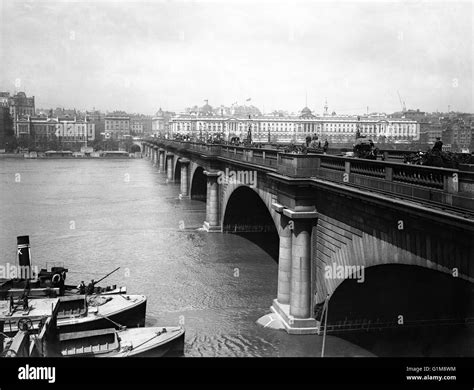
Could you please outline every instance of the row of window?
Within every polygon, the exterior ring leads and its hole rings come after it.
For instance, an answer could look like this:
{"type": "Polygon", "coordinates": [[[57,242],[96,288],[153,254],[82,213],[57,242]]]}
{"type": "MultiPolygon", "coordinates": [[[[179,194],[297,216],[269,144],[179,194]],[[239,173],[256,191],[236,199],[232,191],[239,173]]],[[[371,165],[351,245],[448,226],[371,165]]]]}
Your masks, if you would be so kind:
{"type": "MultiPolygon", "coordinates": [[[[353,138],[355,132],[344,129],[331,129],[331,131],[321,131],[320,129],[315,133],[322,137],[346,137],[353,138]]],[[[291,137],[304,138],[308,133],[301,129],[297,131],[286,129],[278,130],[270,129],[272,136],[283,137],[291,137]]],[[[401,138],[411,136],[415,136],[415,134],[410,134],[406,132],[397,131],[390,133],[377,133],[373,130],[373,131],[362,129],[360,134],[372,137],[376,137],[380,135],[386,135],[401,138]]],[[[253,129],[253,136],[265,138],[268,136],[268,132],[263,130],[253,129]]],[[[181,129],[178,125],[178,128],[172,129],[177,132],[183,131],[189,133],[190,131],[189,127],[181,129]]],[[[205,131],[214,134],[221,131],[219,129],[206,129],[205,131]]],[[[242,128],[235,131],[237,133],[244,134],[247,130],[242,128]]],[[[192,133],[200,133],[196,130],[193,130],[192,133]]]]}
{"type": "MultiPolygon", "coordinates": [[[[320,129],[322,125],[325,128],[344,128],[357,129],[357,124],[335,123],[329,123],[319,124],[309,123],[311,124],[303,123],[289,123],[255,122],[250,124],[254,128],[261,127],[265,129],[270,128],[293,128],[297,127],[312,128],[320,129]]],[[[230,127],[235,129],[237,127],[241,128],[242,126],[248,127],[247,123],[232,124],[226,123],[224,124],[220,123],[208,124],[198,122],[197,126],[199,129],[212,128],[226,128],[230,127]]],[[[416,125],[396,124],[386,125],[387,129],[390,129],[416,130],[416,125]]],[[[362,125],[358,125],[360,129],[367,129],[374,130],[377,128],[383,130],[385,126],[375,125],[362,125]]],[[[174,127],[176,126],[179,128],[184,127],[188,128],[193,125],[188,122],[175,122],[171,125],[174,127]]]]}

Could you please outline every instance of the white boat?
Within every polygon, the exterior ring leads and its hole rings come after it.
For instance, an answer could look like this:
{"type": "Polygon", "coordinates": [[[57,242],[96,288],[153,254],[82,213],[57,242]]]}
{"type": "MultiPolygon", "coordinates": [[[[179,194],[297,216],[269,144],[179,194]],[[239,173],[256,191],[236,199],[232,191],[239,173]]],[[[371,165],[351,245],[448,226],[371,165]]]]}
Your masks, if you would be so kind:
{"type": "Polygon", "coordinates": [[[0,356],[11,357],[141,357],[159,357],[167,354],[175,356],[184,354],[184,328],[179,326],[161,327],[122,328],[117,330],[109,326],[105,329],[86,330],[61,333],[57,325],[59,321],[58,317],[60,305],[60,298],[52,299],[35,299],[27,311],[9,310],[0,311],[0,356]],[[3,331],[5,321],[16,320],[18,330],[8,337],[3,331]]]}
{"type": "Polygon", "coordinates": [[[84,296],[85,295],[60,297],[60,301],[57,324],[61,333],[87,330],[108,328],[112,326],[116,328],[123,326],[129,327],[144,326],[146,310],[146,297],[143,295],[133,295],[117,294],[104,296],[100,295],[84,296]]]}
{"type": "Polygon", "coordinates": [[[0,316],[4,316],[4,332],[10,335],[15,333],[18,329],[18,322],[20,318],[30,318],[33,329],[37,329],[42,319],[35,317],[35,312],[47,305],[52,305],[55,300],[59,300],[57,318],[57,325],[61,333],[76,332],[96,329],[129,327],[144,326],[146,310],[146,297],[141,295],[112,294],[114,295],[93,295],[89,296],[81,295],[62,296],[58,298],[42,298],[29,300],[27,309],[17,305],[12,312],[10,301],[0,301],[0,316]]]}
{"type": "Polygon", "coordinates": [[[184,346],[184,336],[185,332],[182,327],[146,327],[121,330],[107,329],[68,333],[59,335],[59,349],[62,356],[67,357],[159,357],[167,353],[182,353],[184,346]]]}

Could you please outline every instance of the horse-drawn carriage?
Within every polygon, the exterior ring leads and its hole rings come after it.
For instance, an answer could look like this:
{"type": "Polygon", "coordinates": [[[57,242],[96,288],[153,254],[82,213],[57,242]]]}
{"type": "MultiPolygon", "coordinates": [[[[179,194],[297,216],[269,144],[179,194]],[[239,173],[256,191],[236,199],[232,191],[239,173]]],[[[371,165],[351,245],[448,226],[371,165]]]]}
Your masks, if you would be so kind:
{"type": "Polygon", "coordinates": [[[364,137],[356,138],[356,142],[353,148],[354,157],[376,160],[378,153],[378,148],[376,148],[374,142],[370,139],[364,137]]]}

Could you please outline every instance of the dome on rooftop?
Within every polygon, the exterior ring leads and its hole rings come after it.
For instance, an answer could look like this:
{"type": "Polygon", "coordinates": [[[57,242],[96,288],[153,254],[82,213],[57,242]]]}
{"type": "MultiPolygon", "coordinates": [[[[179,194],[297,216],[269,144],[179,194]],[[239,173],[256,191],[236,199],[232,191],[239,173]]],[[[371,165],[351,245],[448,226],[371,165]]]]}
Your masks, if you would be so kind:
{"type": "Polygon", "coordinates": [[[311,110],[306,106],[307,107],[305,107],[301,110],[300,117],[311,117],[315,116],[313,115],[311,110]]]}
{"type": "Polygon", "coordinates": [[[207,99],[206,101],[206,104],[202,106],[199,110],[200,114],[205,115],[212,115],[213,113],[213,108],[210,104],[209,106],[207,99]]]}
{"type": "Polygon", "coordinates": [[[209,104],[205,104],[205,105],[201,107],[201,112],[207,113],[208,112],[212,112],[213,108],[209,104]]]}

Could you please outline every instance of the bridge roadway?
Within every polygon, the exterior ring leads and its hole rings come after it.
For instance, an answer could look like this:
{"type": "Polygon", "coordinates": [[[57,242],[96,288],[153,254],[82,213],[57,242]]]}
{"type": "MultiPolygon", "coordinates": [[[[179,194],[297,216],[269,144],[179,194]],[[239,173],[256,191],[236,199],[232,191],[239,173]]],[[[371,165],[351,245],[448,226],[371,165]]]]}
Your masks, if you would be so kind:
{"type": "MultiPolygon", "coordinates": [[[[322,331],[321,308],[325,301],[332,298],[343,281],[353,278],[357,269],[375,270],[381,266],[397,266],[401,276],[410,265],[407,280],[421,267],[429,278],[435,272],[446,293],[438,298],[446,300],[446,307],[456,306],[455,312],[439,314],[432,318],[416,318],[417,313],[407,311],[408,325],[474,320],[464,306],[452,302],[452,290],[470,294],[474,279],[474,170],[472,166],[463,166],[461,170],[410,165],[387,161],[376,161],[319,154],[290,154],[268,149],[153,139],[142,143],[142,152],[172,181],[179,181],[181,188],[180,198],[206,199],[205,229],[210,232],[274,231],[278,242],[278,293],[270,309],[280,317],[288,333],[302,334],[322,331]],[[349,270],[344,277],[328,276],[328,268],[349,270]],[[241,181],[230,180],[238,174],[241,181]]],[[[336,311],[329,320],[328,330],[379,328],[397,325],[397,313],[372,318],[367,312],[357,314],[351,320],[336,311]]],[[[473,297],[460,295],[469,302],[473,297]]]]}

